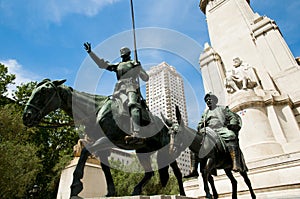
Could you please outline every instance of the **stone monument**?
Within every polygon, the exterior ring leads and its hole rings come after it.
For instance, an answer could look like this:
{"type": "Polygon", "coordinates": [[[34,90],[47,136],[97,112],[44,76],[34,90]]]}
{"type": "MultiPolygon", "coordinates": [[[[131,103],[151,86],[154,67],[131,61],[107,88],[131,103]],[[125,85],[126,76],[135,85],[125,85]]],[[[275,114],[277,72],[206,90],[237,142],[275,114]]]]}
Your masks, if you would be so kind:
{"type": "MultiPolygon", "coordinates": [[[[90,156],[87,161],[84,171],[84,176],[82,180],[84,185],[84,188],[80,194],[81,197],[86,198],[91,198],[105,196],[106,192],[106,182],[104,174],[100,165],[100,161],[93,156],[90,156]]],[[[79,139],[77,145],[73,146],[74,158],[70,163],[62,172],[60,180],[58,192],[57,199],[66,199],[70,198],[70,187],[72,183],[73,177],[73,173],[78,161],[82,149],[85,141],[83,139],[79,139]]]]}
{"type": "MultiPolygon", "coordinates": [[[[296,83],[300,77],[300,68],[295,58],[292,54],[274,20],[254,12],[250,6],[250,1],[242,0],[200,0],[200,9],[206,16],[211,45],[206,44],[200,56],[200,66],[203,78],[205,91],[214,93],[218,96],[220,104],[227,105],[234,111],[240,114],[243,122],[243,126],[240,132],[240,146],[244,153],[253,187],[258,195],[262,197],[266,194],[279,198],[291,195],[300,196],[300,132],[299,128],[300,120],[300,88],[296,83]]],[[[202,179],[189,181],[185,183],[186,192],[188,196],[202,196],[202,179]]],[[[231,191],[223,174],[215,178],[217,190],[226,197],[231,191]]],[[[240,197],[247,190],[242,180],[238,180],[240,197]]]]}

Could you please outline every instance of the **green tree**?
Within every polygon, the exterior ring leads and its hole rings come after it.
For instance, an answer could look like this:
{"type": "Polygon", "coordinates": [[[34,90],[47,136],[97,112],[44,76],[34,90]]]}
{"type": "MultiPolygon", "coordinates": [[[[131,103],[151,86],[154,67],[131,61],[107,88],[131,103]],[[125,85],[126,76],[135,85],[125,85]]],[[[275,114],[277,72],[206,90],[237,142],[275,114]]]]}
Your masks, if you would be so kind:
{"type": "Polygon", "coordinates": [[[14,84],[15,77],[16,78],[14,74],[9,74],[8,72],[8,68],[4,65],[1,62],[0,64],[0,105],[3,105],[11,102],[12,101],[7,98],[7,89],[8,85],[13,84],[14,84]]]}
{"type": "MultiPolygon", "coordinates": [[[[73,152],[73,147],[77,142],[79,138],[78,134],[73,125],[68,125],[56,128],[46,128],[52,125],[68,124],[73,122],[73,119],[61,110],[57,110],[50,113],[44,117],[43,122],[47,124],[41,124],[42,127],[37,127],[31,135],[30,139],[30,143],[31,143],[38,148],[36,155],[41,159],[42,168],[41,171],[37,174],[35,183],[40,187],[40,193],[39,197],[45,199],[49,199],[56,198],[60,176],[61,172],[72,158],[73,152]]],[[[16,88],[18,89],[14,94],[14,98],[16,102],[24,107],[37,83],[35,82],[28,82],[30,83],[22,84],[16,88]]]]}
{"type": "MultiPolygon", "coordinates": [[[[124,166],[121,162],[117,161],[110,161],[112,173],[116,188],[117,196],[126,196],[131,195],[132,191],[134,190],[134,186],[137,185],[144,175],[143,170],[140,164],[136,160],[128,166],[124,166]]],[[[176,178],[171,172],[170,178],[166,187],[162,187],[160,181],[159,176],[157,170],[151,180],[143,188],[142,195],[171,195],[178,194],[179,190],[176,178]]]]}
{"type": "Polygon", "coordinates": [[[0,94],[4,96],[7,91],[7,86],[10,84],[14,84],[13,80],[14,81],[16,77],[14,74],[8,74],[8,68],[4,65],[1,63],[0,64],[0,94]]]}
{"type": "Polygon", "coordinates": [[[36,178],[36,175],[40,172],[42,167],[40,159],[38,158],[36,154],[38,150],[36,146],[29,142],[30,136],[34,131],[33,129],[28,129],[20,122],[22,115],[18,107],[14,104],[9,104],[0,108],[0,160],[0,171],[1,175],[0,186],[0,198],[6,199],[15,198],[24,198],[27,194],[28,189],[32,186],[36,178]]]}
{"type": "Polygon", "coordinates": [[[28,100],[31,95],[31,94],[33,90],[37,84],[37,82],[32,82],[34,81],[26,83],[20,83],[22,84],[16,87],[17,89],[13,94],[13,99],[24,108],[24,106],[28,100]]]}

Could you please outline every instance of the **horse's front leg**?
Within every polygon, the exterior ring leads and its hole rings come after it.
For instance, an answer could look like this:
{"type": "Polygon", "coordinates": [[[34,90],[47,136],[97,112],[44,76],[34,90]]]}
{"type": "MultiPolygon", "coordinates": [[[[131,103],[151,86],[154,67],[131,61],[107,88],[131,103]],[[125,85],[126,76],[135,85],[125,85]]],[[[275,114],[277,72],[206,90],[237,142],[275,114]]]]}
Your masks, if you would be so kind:
{"type": "Polygon", "coordinates": [[[145,184],[154,176],[154,173],[151,166],[150,155],[149,153],[145,154],[137,153],[137,156],[139,161],[143,168],[144,168],[145,172],[143,179],[136,185],[133,192],[132,191],[132,195],[140,195],[142,193],[142,189],[145,184]]]}
{"type": "Polygon", "coordinates": [[[111,173],[108,161],[109,151],[114,145],[111,142],[107,137],[102,137],[92,144],[93,145],[88,146],[89,151],[94,152],[96,152],[99,157],[100,157],[102,169],[104,173],[107,183],[107,196],[115,196],[115,187],[111,173]]]}
{"type": "Polygon", "coordinates": [[[110,165],[108,161],[108,157],[110,154],[110,152],[108,151],[103,151],[101,152],[97,152],[97,156],[100,158],[101,162],[101,166],[105,176],[107,184],[107,192],[106,197],[116,196],[114,195],[116,195],[114,182],[112,176],[110,169],[110,165]]]}
{"type": "Polygon", "coordinates": [[[83,184],[82,184],[81,180],[83,177],[84,171],[84,167],[88,157],[90,154],[90,152],[84,147],[81,152],[80,157],[77,164],[75,169],[73,173],[73,181],[70,187],[71,189],[70,197],[75,196],[76,196],[81,192],[83,188],[83,184]]]}

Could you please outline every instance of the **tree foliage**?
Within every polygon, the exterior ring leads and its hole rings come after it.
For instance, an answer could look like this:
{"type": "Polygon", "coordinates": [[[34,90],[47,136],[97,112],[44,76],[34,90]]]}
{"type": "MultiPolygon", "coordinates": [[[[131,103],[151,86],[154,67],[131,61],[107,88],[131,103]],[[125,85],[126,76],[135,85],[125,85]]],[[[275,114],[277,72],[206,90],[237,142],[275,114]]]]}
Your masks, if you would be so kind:
{"type": "MultiPolygon", "coordinates": [[[[22,120],[22,113],[26,103],[30,96],[32,91],[36,85],[36,82],[24,83],[17,87],[17,91],[13,93],[14,100],[8,99],[6,95],[8,85],[14,83],[15,75],[8,74],[8,70],[4,65],[0,64],[0,148],[1,152],[0,170],[1,175],[0,180],[0,198],[28,198],[29,192],[35,184],[39,186],[39,198],[48,199],[56,198],[59,180],[61,171],[72,158],[72,150],[78,139],[78,135],[72,126],[68,126],[59,128],[28,128],[23,125],[22,120]]],[[[60,109],[46,116],[45,120],[54,123],[67,123],[73,120],[60,109]]]]}
{"type": "MultiPolygon", "coordinates": [[[[57,128],[40,128],[42,127],[29,128],[25,127],[22,122],[22,112],[37,82],[22,83],[13,94],[13,100],[9,100],[6,96],[8,85],[13,83],[16,75],[8,74],[7,68],[2,64],[0,64],[0,151],[0,171],[1,175],[0,180],[0,198],[6,199],[11,198],[28,198],[29,192],[35,184],[39,186],[39,198],[48,199],[56,198],[60,176],[61,172],[72,158],[73,150],[73,146],[77,143],[79,130],[75,130],[73,126],[68,126],[57,128]]],[[[112,164],[118,164],[113,166],[112,173],[116,186],[118,196],[131,195],[135,185],[143,178],[142,168],[136,160],[129,168],[124,169],[130,172],[124,172],[123,165],[117,162],[112,162],[112,164]]],[[[157,171],[155,175],[143,189],[143,194],[147,195],[162,194],[166,195],[179,193],[177,182],[174,176],[170,175],[168,186],[162,189],[157,171]]],[[[51,113],[44,118],[46,122],[59,124],[72,122],[72,118],[67,115],[62,110],[58,110],[51,113]]]]}
{"type": "Polygon", "coordinates": [[[14,82],[15,78],[16,78],[14,74],[8,74],[8,68],[4,65],[0,63],[0,106],[1,106],[10,102],[12,101],[8,98],[7,97],[7,89],[10,84],[14,84],[14,82]]]}
{"type": "Polygon", "coordinates": [[[30,134],[34,131],[31,129],[27,129],[21,122],[21,113],[15,105],[10,104],[0,108],[0,160],[0,171],[1,175],[0,186],[0,198],[22,198],[26,195],[27,191],[34,182],[36,178],[36,175],[40,172],[42,167],[40,159],[36,154],[38,150],[36,146],[29,142],[30,134]]]}
{"type": "MultiPolygon", "coordinates": [[[[116,188],[117,196],[127,196],[131,195],[135,185],[137,185],[144,176],[143,170],[137,160],[128,166],[124,166],[121,162],[117,161],[111,161],[110,163],[112,166],[111,172],[115,183],[116,188]]],[[[150,181],[143,188],[142,195],[175,195],[179,193],[179,190],[176,178],[174,174],[170,174],[170,178],[166,187],[162,187],[160,181],[159,176],[157,171],[156,171],[150,181]]]]}
{"type": "Polygon", "coordinates": [[[13,80],[14,81],[16,77],[14,74],[8,74],[8,68],[4,65],[0,63],[0,92],[1,96],[5,96],[5,95],[7,91],[7,86],[10,84],[14,84],[13,80]]]}

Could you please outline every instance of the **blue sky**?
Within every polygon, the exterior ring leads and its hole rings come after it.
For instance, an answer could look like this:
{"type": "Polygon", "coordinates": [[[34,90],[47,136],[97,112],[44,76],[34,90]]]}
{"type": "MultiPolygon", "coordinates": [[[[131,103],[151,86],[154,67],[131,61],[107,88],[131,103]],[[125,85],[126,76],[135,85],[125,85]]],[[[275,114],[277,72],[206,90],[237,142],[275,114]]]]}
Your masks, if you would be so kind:
{"type": "MultiPolygon", "coordinates": [[[[10,72],[17,75],[17,84],[33,80],[38,81],[44,78],[59,79],[67,79],[67,84],[79,89],[106,95],[111,93],[115,77],[108,74],[101,73],[99,69],[95,68],[91,70],[89,81],[95,80],[94,87],[88,89],[80,84],[86,79],[81,79],[82,74],[89,70],[88,65],[95,67],[88,57],[83,47],[83,42],[90,41],[98,55],[112,62],[118,61],[119,48],[126,45],[132,48],[131,35],[131,27],[130,0],[49,0],[45,1],[39,0],[0,0],[0,39],[1,43],[0,54],[0,62],[8,66],[10,72]]],[[[189,115],[196,115],[196,119],[205,106],[202,100],[204,93],[201,83],[201,76],[198,65],[198,60],[202,47],[209,39],[205,17],[198,7],[199,0],[135,0],[134,4],[138,43],[139,53],[139,59],[147,70],[151,66],[165,61],[176,68],[185,80],[188,94],[193,96],[189,106],[190,111],[189,115]],[[154,45],[147,49],[148,41],[159,42],[157,35],[165,32],[173,37],[175,42],[164,46],[154,45]],[[186,39],[184,43],[177,43],[177,36],[186,39]],[[186,49],[184,44],[191,42],[194,47],[186,49]],[[197,110],[192,106],[197,103],[197,110]]],[[[300,27],[300,0],[292,0],[278,1],[274,0],[252,0],[251,5],[254,11],[275,20],[279,27],[286,41],[295,57],[300,56],[300,39],[299,35],[300,27]]],[[[89,76],[89,72],[84,75],[89,76]]]]}

